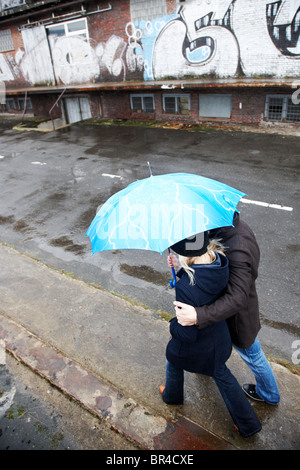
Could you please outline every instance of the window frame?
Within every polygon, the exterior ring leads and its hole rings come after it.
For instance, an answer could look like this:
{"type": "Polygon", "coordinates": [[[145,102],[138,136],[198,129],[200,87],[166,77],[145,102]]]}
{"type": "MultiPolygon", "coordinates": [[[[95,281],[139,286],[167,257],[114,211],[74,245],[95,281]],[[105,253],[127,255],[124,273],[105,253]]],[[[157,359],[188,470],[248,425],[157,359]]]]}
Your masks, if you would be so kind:
{"type": "Polygon", "coordinates": [[[82,17],[82,18],[61,22],[46,26],[47,33],[47,37],[51,36],[51,32],[50,34],[51,29],[53,29],[58,26],[63,26],[65,32],[64,36],[60,36],[58,37],[63,37],[82,36],[84,33],[86,36],[85,42],[89,42],[89,34],[88,29],[87,18],[82,17]],[[74,23],[80,21],[84,21],[85,23],[85,29],[83,29],[71,32],[69,31],[67,26],[74,23]]]}
{"type": "Polygon", "coordinates": [[[15,50],[15,48],[13,40],[12,33],[10,28],[5,28],[7,29],[1,29],[0,31],[0,35],[3,34],[3,38],[0,38],[0,53],[3,53],[13,51],[15,50]],[[1,39],[3,39],[5,43],[5,37],[4,39],[5,33],[7,36],[7,43],[8,41],[7,47],[1,47],[1,39]]]}
{"type": "Polygon", "coordinates": [[[178,115],[182,115],[182,116],[190,114],[191,110],[191,95],[187,93],[165,93],[162,95],[163,107],[163,111],[165,114],[169,114],[174,115],[174,114],[178,115]],[[188,98],[188,106],[187,113],[183,113],[179,112],[178,99],[180,99],[181,98],[188,98]],[[165,100],[167,98],[174,98],[175,100],[175,111],[176,112],[172,113],[166,111],[165,100]]]}
{"type": "Polygon", "coordinates": [[[16,105],[15,98],[11,97],[6,97],[5,103],[4,105],[5,111],[10,111],[15,110],[17,109],[16,105]]]}
{"type": "Polygon", "coordinates": [[[270,94],[266,96],[265,107],[265,111],[264,116],[267,121],[274,122],[287,122],[291,123],[296,122],[300,122],[300,104],[295,104],[291,102],[292,98],[292,95],[286,94],[270,94]],[[280,113],[281,115],[280,119],[270,119],[270,99],[282,99],[282,108],[280,113]],[[290,119],[292,118],[288,115],[293,113],[290,108],[296,105],[299,115],[298,119],[290,119]]]}
{"type": "Polygon", "coordinates": [[[130,101],[131,111],[135,113],[139,113],[142,112],[148,114],[155,112],[155,101],[154,94],[130,94],[130,101]],[[144,98],[152,98],[153,106],[153,110],[151,111],[146,111],[145,108],[144,98]],[[140,98],[141,100],[141,111],[135,110],[134,111],[133,104],[133,98],[140,98]]]}
{"type": "Polygon", "coordinates": [[[32,111],[32,102],[30,97],[24,98],[26,97],[18,97],[17,99],[18,105],[18,109],[21,111],[32,111]],[[26,103],[26,109],[24,109],[25,107],[25,101],[26,103]]]}

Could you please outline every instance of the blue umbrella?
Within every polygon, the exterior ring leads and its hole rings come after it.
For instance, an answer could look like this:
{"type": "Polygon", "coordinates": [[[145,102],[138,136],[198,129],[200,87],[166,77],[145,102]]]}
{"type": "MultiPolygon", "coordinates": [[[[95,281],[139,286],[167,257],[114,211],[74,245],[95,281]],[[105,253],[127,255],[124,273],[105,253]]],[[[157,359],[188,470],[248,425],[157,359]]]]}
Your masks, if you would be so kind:
{"type": "Polygon", "coordinates": [[[232,225],[235,210],[240,200],[245,194],[231,187],[212,179],[192,174],[182,173],[151,176],[133,183],[109,198],[95,216],[86,234],[90,239],[92,247],[92,253],[108,250],[123,249],[138,249],[155,251],[161,253],[176,242],[196,234],[219,227],[232,225]]]}

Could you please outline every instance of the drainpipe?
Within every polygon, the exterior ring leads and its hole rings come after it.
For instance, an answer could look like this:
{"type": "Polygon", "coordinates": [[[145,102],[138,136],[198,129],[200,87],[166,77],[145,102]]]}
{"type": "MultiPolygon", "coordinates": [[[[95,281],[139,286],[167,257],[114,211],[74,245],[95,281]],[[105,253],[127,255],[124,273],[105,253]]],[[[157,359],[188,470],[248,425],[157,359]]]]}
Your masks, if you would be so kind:
{"type": "Polygon", "coordinates": [[[64,89],[52,107],[49,112],[50,117],[52,121],[53,129],[54,131],[55,129],[54,121],[51,114],[54,108],[58,103],[62,97],[66,90],[66,88],[64,88],[64,89]]]}
{"type": "Polygon", "coordinates": [[[21,122],[23,122],[25,113],[26,112],[27,102],[27,89],[25,92],[24,110],[23,111],[22,118],[21,122]]]}

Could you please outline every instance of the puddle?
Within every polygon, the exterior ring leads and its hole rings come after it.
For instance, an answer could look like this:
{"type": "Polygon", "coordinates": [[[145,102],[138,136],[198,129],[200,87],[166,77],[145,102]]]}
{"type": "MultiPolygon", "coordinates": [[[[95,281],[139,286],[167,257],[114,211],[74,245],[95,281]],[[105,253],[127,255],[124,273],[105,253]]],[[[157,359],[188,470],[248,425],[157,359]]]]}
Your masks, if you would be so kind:
{"type": "Polygon", "coordinates": [[[61,236],[61,237],[53,239],[51,239],[49,244],[54,247],[62,247],[67,251],[74,253],[77,255],[83,254],[86,250],[86,245],[74,244],[73,241],[66,236],[61,236]]]}
{"type": "Polygon", "coordinates": [[[287,245],[287,248],[291,250],[296,252],[300,251],[300,244],[293,244],[295,245],[289,244],[291,245],[287,245]]]}
{"type": "Polygon", "coordinates": [[[132,266],[125,264],[120,264],[120,270],[121,272],[128,275],[151,283],[157,285],[165,286],[169,285],[169,281],[172,277],[172,275],[167,273],[163,273],[156,271],[152,268],[148,266],[144,265],[140,266],[132,266]]]}
{"type": "Polygon", "coordinates": [[[31,230],[31,228],[26,221],[22,220],[17,221],[13,226],[13,229],[18,232],[25,232],[29,230],[31,230]]]}
{"type": "Polygon", "coordinates": [[[0,224],[12,223],[16,220],[15,219],[13,215],[9,216],[1,216],[0,214],[0,224]]]}

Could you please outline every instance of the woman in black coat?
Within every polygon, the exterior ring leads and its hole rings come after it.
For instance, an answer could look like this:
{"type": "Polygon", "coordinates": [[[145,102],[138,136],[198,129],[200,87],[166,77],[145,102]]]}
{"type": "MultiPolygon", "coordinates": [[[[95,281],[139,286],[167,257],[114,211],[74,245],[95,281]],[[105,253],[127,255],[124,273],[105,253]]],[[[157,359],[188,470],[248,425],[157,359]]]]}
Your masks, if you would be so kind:
{"type": "MultiPolygon", "coordinates": [[[[164,402],[171,404],[183,404],[184,370],[213,377],[236,427],[242,437],[249,437],[261,430],[261,425],[239,384],[225,364],[231,355],[232,345],[227,325],[225,320],[208,326],[200,330],[196,325],[190,326],[181,326],[175,316],[170,323],[170,332],[172,337],[167,346],[166,353],[167,362],[166,369],[166,385],[160,387],[164,402]]],[[[186,239],[170,247],[174,252],[180,255],[180,262],[183,267],[178,271],[177,275],[180,279],[176,284],[176,300],[197,307],[214,302],[223,292],[227,284],[229,276],[228,260],[224,255],[216,251],[212,251],[207,232],[204,233],[204,243],[201,249],[191,250],[191,240],[188,240],[190,250],[186,250],[186,239]]],[[[168,258],[169,266],[174,267],[174,255],[168,258]]]]}

